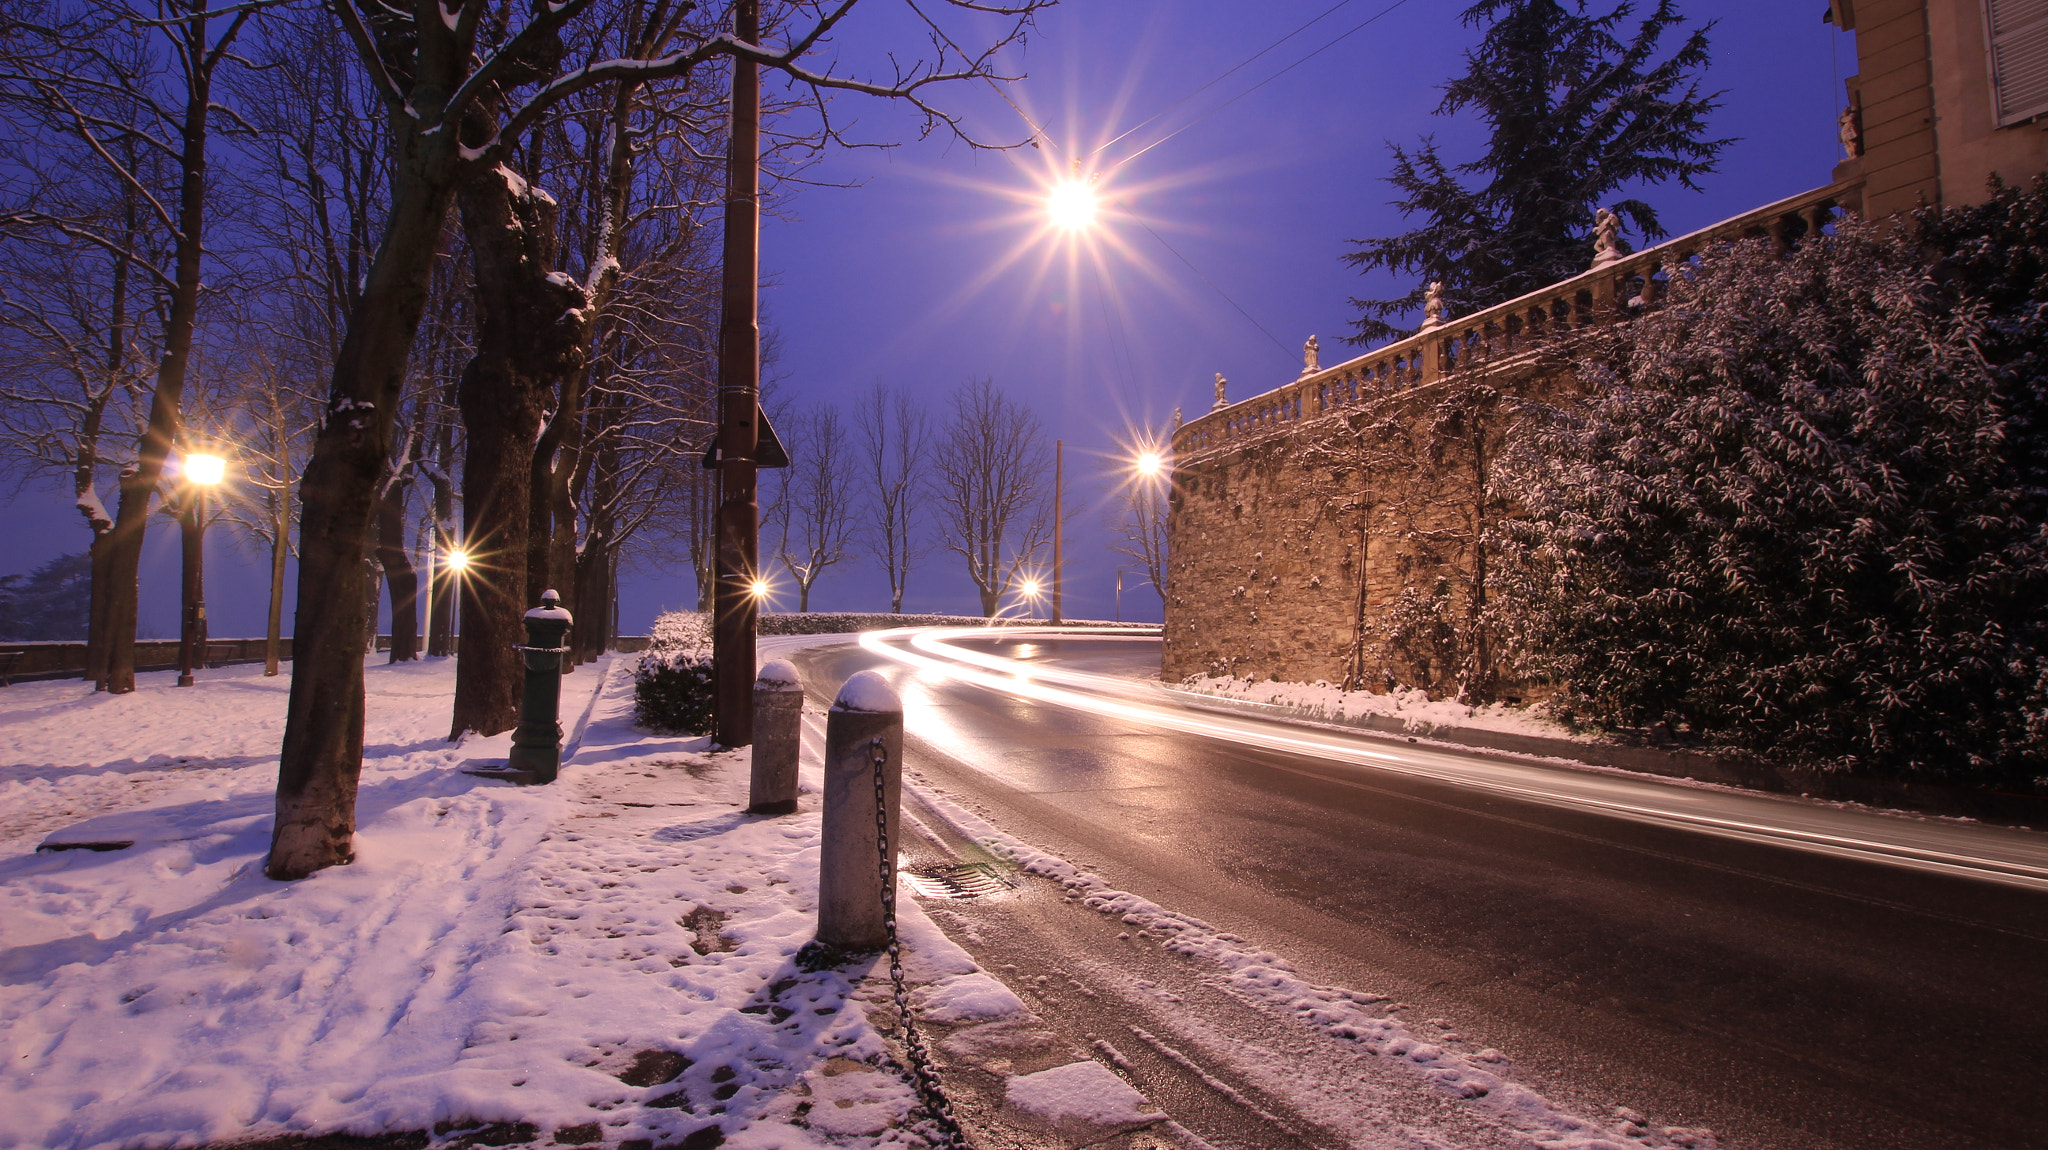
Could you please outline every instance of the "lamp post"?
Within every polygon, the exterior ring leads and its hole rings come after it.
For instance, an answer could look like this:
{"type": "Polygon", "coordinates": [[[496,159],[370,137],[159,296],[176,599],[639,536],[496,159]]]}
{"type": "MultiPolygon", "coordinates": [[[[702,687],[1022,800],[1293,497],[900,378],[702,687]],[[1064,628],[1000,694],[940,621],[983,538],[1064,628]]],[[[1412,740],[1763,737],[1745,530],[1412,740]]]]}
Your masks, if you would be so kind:
{"type": "Polygon", "coordinates": [[[1056,440],[1054,491],[1055,513],[1053,529],[1053,569],[1051,583],[1051,621],[1055,626],[1063,623],[1062,601],[1063,575],[1063,441],[1056,440]]]}
{"type": "Polygon", "coordinates": [[[184,497],[180,517],[182,552],[182,606],[178,686],[193,686],[195,664],[203,663],[207,632],[203,587],[203,539],[207,490],[225,478],[225,460],[213,455],[188,453],[183,460],[184,497]]]}
{"type": "Polygon", "coordinates": [[[465,549],[451,546],[445,555],[439,554],[440,534],[438,530],[435,537],[436,549],[429,552],[428,590],[425,629],[428,639],[428,656],[446,656],[450,653],[445,643],[436,645],[434,627],[434,606],[437,601],[442,603],[443,624],[450,639],[456,634],[455,613],[459,597],[453,593],[452,587],[443,587],[463,574],[471,563],[465,549]]]}

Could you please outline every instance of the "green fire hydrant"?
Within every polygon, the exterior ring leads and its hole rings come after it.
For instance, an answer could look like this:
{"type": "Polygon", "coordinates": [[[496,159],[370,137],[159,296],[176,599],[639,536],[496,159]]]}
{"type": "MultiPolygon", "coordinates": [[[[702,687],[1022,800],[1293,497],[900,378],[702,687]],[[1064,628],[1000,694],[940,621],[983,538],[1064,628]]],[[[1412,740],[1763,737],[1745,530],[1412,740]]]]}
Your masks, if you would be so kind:
{"type": "Polygon", "coordinates": [[[558,592],[549,589],[541,595],[540,606],[524,614],[527,644],[517,648],[523,654],[526,665],[520,723],[513,734],[508,769],[529,774],[538,784],[555,781],[561,757],[562,729],[559,722],[561,683],[568,651],[566,637],[573,622],[572,614],[561,607],[558,592]]]}

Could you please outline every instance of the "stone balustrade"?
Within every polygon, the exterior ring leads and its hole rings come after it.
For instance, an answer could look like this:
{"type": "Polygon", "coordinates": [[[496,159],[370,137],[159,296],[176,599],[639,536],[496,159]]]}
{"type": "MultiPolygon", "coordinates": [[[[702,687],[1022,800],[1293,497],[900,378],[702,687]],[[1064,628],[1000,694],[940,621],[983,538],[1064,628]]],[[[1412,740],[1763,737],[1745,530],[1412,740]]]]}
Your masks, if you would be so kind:
{"type": "Polygon", "coordinates": [[[1307,372],[1291,383],[1237,403],[1224,405],[1179,427],[1171,440],[1176,462],[1184,462],[1331,412],[1408,388],[1430,384],[1455,372],[1509,366],[1567,335],[1591,325],[1624,319],[1658,303],[1670,279],[1712,246],[1744,238],[1767,237],[1786,249],[1830,224],[1838,211],[1856,211],[1860,206],[1861,184],[1844,182],[1794,196],[1647,249],[1609,259],[1588,272],[1478,313],[1427,326],[1416,334],[1340,364],[1307,372]]]}

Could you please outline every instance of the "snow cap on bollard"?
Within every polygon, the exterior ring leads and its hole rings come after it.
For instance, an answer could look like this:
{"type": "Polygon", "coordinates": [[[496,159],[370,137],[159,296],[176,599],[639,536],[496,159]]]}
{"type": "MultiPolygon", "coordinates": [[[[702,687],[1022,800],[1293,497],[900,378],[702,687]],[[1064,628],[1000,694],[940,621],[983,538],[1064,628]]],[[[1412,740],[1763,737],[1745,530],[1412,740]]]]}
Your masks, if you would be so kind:
{"type": "Polygon", "coordinates": [[[758,671],[756,680],[757,688],[784,691],[801,690],[801,682],[798,672],[792,663],[786,660],[772,660],[764,664],[758,671]]]}
{"type": "Polygon", "coordinates": [[[543,592],[540,598],[540,605],[524,613],[524,618],[554,621],[566,624],[574,622],[571,613],[562,607],[557,590],[549,589],[543,592]]]}
{"type": "Polygon", "coordinates": [[[879,672],[872,670],[863,670],[851,676],[843,683],[836,696],[832,710],[841,712],[888,713],[900,713],[903,709],[899,695],[879,672]]]}

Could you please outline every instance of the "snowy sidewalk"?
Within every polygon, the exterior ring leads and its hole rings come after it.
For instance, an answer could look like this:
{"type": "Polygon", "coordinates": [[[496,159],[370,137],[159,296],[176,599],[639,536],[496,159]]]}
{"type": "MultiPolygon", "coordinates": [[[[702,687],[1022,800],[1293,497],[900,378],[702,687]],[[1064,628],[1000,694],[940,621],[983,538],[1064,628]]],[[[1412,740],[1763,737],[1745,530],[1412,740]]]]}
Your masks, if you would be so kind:
{"type": "MultiPolygon", "coordinates": [[[[887,985],[853,971],[802,972],[792,956],[813,935],[818,839],[814,756],[801,812],[779,820],[745,816],[746,753],[708,755],[705,740],[649,736],[633,728],[626,663],[595,663],[565,680],[563,713],[574,753],[555,786],[522,788],[460,772],[505,756],[510,736],[445,742],[452,662],[368,667],[369,716],[355,863],[289,885],[262,878],[287,681],[237,667],[183,691],[151,674],[130,697],[96,696],[77,683],[25,684],[0,693],[0,1048],[0,1147],[190,1146],[333,1132],[415,1135],[409,1145],[610,1145],[657,1148],[917,1145],[911,1093],[896,1066],[887,985]],[[33,853],[52,832],[67,840],[133,840],[127,850],[33,853]]],[[[1021,1004],[903,900],[907,962],[920,1009],[951,1056],[962,1107],[990,1145],[1074,1145],[1126,1141],[1161,1118],[1116,1077],[1036,1028],[1021,1004]]]]}

